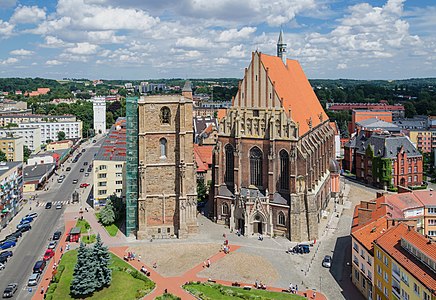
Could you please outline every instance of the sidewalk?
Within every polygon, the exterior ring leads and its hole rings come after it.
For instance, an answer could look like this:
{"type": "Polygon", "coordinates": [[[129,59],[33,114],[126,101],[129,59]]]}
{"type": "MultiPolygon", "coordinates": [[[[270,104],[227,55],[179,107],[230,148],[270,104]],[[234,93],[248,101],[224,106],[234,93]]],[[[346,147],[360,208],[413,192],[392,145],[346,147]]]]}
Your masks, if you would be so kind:
{"type": "Polygon", "coordinates": [[[32,203],[31,205],[29,201],[23,202],[23,203],[19,211],[9,222],[9,224],[0,231],[0,240],[2,240],[8,235],[16,231],[16,227],[20,222],[23,217],[28,214],[35,212],[35,208],[36,202],[32,200],[31,203],[32,203]],[[32,210],[29,209],[29,207],[32,207],[32,210]]]}

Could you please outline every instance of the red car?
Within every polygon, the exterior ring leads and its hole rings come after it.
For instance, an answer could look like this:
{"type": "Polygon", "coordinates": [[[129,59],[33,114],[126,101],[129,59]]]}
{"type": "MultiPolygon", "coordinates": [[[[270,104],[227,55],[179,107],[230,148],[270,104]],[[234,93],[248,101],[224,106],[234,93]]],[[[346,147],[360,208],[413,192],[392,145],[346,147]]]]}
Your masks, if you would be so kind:
{"type": "Polygon", "coordinates": [[[55,254],[56,253],[52,250],[54,249],[47,249],[44,255],[43,260],[46,261],[50,260],[55,254]]]}
{"type": "Polygon", "coordinates": [[[80,183],[80,188],[85,188],[89,186],[91,184],[86,183],[82,183],[81,185],[80,183]]]}

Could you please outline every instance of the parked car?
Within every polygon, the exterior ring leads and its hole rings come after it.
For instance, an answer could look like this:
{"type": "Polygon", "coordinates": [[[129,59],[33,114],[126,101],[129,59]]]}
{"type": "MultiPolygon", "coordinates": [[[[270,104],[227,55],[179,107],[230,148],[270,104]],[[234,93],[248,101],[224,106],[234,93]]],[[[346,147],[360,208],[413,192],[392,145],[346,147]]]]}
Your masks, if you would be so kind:
{"type": "Polygon", "coordinates": [[[84,175],[85,177],[89,177],[89,173],[85,173],[84,175]]]}
{"type": "Polygon", "coordinates": [[[89,186],[91,184],[87,183],[82,183],[81,185],[80,183],[80,188],[85,188],[89,186]]]}
{"type": "Polygon", "coordinates": [[[56,206],[56,209],[62,209],[62,203],[58,203],[56,206]]]}
{"type": "Polygon", "coordinates": [[[330,268],[331,267],[332,257],[330,255],[326,255],[323,260],[322,262],[322,266],[326,268],[330,268]]]}
{"type": "Polygon", "coordinates": [[[5,237],[7,238],[5,238],[6,240],[9,239],[10,237],[14,237],[19,238],[23,235],[22,234],[18,229],[17,231],[5,237]]]}
{"type": "Polygon", "coordinates": [[[292,250],[293,253],[301,254],[310,253],[310,250],[309,245],[305,244],[299,244],[295,246],[292,250]]]}
{"type": "Polygon", "coordinates": [[[63,182],[63,178],[58,178],[57,181],[58,183],[62,183],[63,182]]]}
{"type": "Polygon", "coordinates": [[[52,205],[52,202],[47,202],[45,206],[45,209],[51,209],[52,205]]]}
{"type": "Polygon", "coordinates": [[[5,239],[0,242],[1,243],[8,241],[11,241],[18,242],[18,237],[14,236],[11,235],[11,236],[6,237],[5,239]]]}
{"type": "Polygon", "coordinates": [[[23,218],[20,222],[20,224],[30,224],[33,220],[34,219],[29,217],[27,218],[23,218]]]}
{"type": "Polygon", "coordinates": [[[24,232],[28,231],[32,228],[30,224],[25,224],[20,227],[22,228],[19,228],[19,231],[24,232]]]}
{"type": "Polygon", "coordinates": [[[41,272],[45,269],[46,263],[44,260],[41,260],[36,262],[33,268],[33,272],[36,273],[43,273],[41,272]]]}
{"type": "Polygon", "coordinates": [[[3,293],[3,298],[9,298],[13,297],[15,293],[17,290],[18,284],[16,283],[10,283],[6,288],[3,293]]]}
{"type": "Polygon", "coordinates": [[[34,219],[39,216],[38,215],[35,211],[34,213],[27,214],[25,217],[25,218],[29,217],[34,219]]]}
{"type": "Polygon", "coordinates": [[[85,166],[89,165],[88,164],[88,162],[86,161],[82,164],[85,166]]]}
{"type": "Polygon", "coordinates": [[[41,275],[39,274],[41,273],[34,273],[29,277],[28,282],[28,286],[35,286],[37,285],[41,275]]]}
{"type": "Polygon", "coordinates": [[[80,151],[85,152],[87,150],[84,148],[80,151]]]}
{"type": "Polygon", "coordinates": [[[64,179],[65,177],[65,175],[60,175],[59,178],[64,179]]]}
{"type": "Polygon", "coordinates": [[[82,168],[78,171],[80,172],[84,172],[84,168],[82,168]]]}
{"type": "Polygon", "coordinates": [[[51,259],[55,254],[54,250],[52,249],[47,249],[43,257],[43,260],[46,261],[51,259]]]}
{"type": "Polygon", "coordinates": [[[60,238],[62,234],[62,232],[60,231],[56,231],[55,233],[54,231],[53,238],[51,238],[55,241],[60,239],[60,238]]]}
{"type": "Polygon", "coordinates": [[[74,179],[72,183],[75,184],[79,183],[78,182],[78,179],[74,179]]]}
{"type": "Polygon", "coordinates": [[[66,170],[67,171],[71,171],[71,167],[67,167],[66,170]]]}
{"type": "Polygon", "coordinates": [[[0,253],[0,257],[4,257],[8,258],[13,256],[13,252],[8,250],[9,251],[4,251],[0,253]]]}
{"type": "Polygon", "coordinates": [[[2,265],[6,264],[8,258],[6,257],[1,257],[0,255],[0,264],[4,264],[2,265]]]}
{"type": "Polygon", "coordinates": [[[91,141],[94,143],[96,143],[96,140],[91,141]]]}
{"type": "Polygon", "coordinates": [[[5,265],[2,263],[0,263],[0,270],[1,270],[5,269],[5,265]]]}
{"type": "Polygon", "coordinates": [[[12,241],[6,241],[0,244],[0,249],[3,250],[13,247],[14,247],[16,246],[16,242],[12,241]]]}
{"type": "Polygon", "coordinates": [[[22,231],[23,232],[21,229],[22,228],[26,226],[26,225],[30,225],[31,224],[27,222],[25,223],[21,223],[16,226],[16,228],[22,231]]]}
{"type": "Polygon", "coordinates": [[[48,249],[55,249],[57,245],[57,242],[55,241],[51,241],[48,246],[48,249]]]}

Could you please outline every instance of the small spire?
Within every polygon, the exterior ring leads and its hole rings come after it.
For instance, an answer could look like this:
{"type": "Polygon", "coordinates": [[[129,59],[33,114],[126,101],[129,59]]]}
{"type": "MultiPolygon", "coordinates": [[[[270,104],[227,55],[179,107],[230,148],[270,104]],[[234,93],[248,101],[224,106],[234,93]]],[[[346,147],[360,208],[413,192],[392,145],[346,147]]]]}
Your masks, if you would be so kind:
{"type": "Polygon", "coordinates": [[[187,80],[184,85],[183,90],[182,88],[182,92],[192,92],[192,86],[190,81],[188,80],[187,80]]]}
{"type": "Polygon", "coordinates": [[[278,42],[277,44],[280,45],[278,44],[283,44],[283,29],[281,29],[280,32],[278,42]]]}
{"type": "Polygon", "coordinates": [[[279,37],[277,44],[277,56],[281,58],[284,64],[286,65],[286,49],[287,43],[286,45],[283,41],[283,31],[281,28],[280,32],[279,37]]]}

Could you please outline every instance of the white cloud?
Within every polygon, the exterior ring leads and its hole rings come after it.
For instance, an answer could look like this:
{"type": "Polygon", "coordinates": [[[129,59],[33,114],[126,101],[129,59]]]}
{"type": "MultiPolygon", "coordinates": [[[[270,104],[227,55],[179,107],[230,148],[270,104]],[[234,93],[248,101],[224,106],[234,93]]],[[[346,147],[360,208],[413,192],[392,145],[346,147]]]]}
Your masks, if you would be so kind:
{"type": "Polygon", "coordinates": [[[236,40],[240,40],[247,39],[250,35],[256,31],[256,27],[243,27],[238,31],[237,29],[233,29],[222,31],[219,35],[217,39],[217,41],[223,42],[227,42],[236,40]]]}
{"type": "Polygon", "coordinates": [[[336,68],[336,69],[340,70],[345,69],[347,69],[347,64],[345,63],[339,63],[336,68]]]}
{"type": "Polygon", "coordinates": [[[246,56],[246,52],[243,44],[239,44],[239,45],[234,46],[229,50],[227,51],[226,56],[232,58],[245,58],[246,56]]]}
{"type": "Polygon", "coordinates": [[[47,36],[43,39],[45,39],[45,44],[41,45],[41,46],[49,48],[58,48],[72,46],[71,44],[67,43],[60,39],[56,37],[52,36],[47,36]]]}
{"type": "Polygon", "coordinates": [[[67,48],[65,51],[72,54],[79,55],[91,55],[96,53],[99,46],[85,42],[83,43],[76,43],[76,45],[75,46],[71,48],[67,48]]]}
{"type": "Polygon", "coordinates": [[[225,65],[230,63],[230,60],[227,58],[223,58],[219,57],[221,58],[215,58],[214,60],[216,64],[221,65],[225,65]]]}
{"type": "Polygon", "coordinates": [[[47,62],[46,60],[46,65],[54,66],[59,65],[60,65],[63,63],[57,60],[48,60],[47,62]]]}
{"type": "Polygon", "coordinates": [[[19,5],[15,10],[13,14],[10,19],[10,22],[14,24],[22,23],[26,23],[31,24],[38,23],[46,18],[46,14],[45,10],[40,8],[36,6],[23,6],[19,5]]]}
{"type": "Polygon", "coordinates": [[[184,48],[206,48],[210,46],[210,44],[208,40],[204,38],[188,37],[183,37],[185,38],[181,38],[177,39],[176,44],[176,46],[184,48]]]}
{"type": "Polygon", "coordinates": [[[11,56],[12,55],[21,56],[29,56],[33,54],[34,54],[34,52],[29,50],[21,49],[18,49],[10,51],[11,56]]]}
{"type": "Polygon", "coordinates": [[[9,58],[8,58],[5,60],[0,61],[0,64],[4,65],[8,65],[16,63],[19,61],[17,58],[11,57],[9,58]]]}
{"type": "Polygon", "coordinates": [[[14,25],[11,24],[7,22],[0,19],[0,37],[2,36],[7,37],[11,35],[14,29],[14,25]]]}

